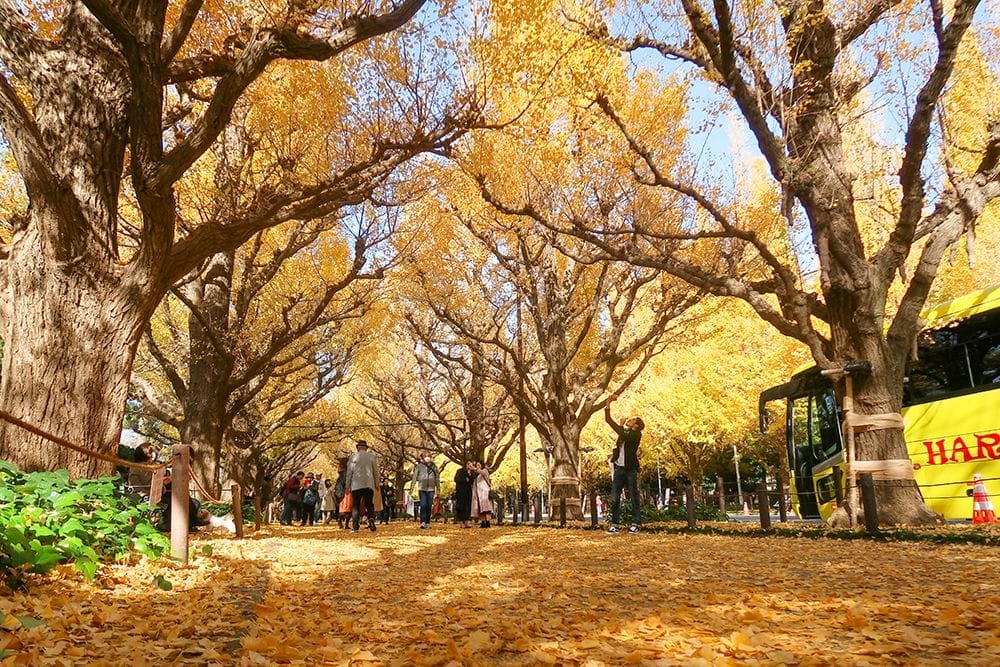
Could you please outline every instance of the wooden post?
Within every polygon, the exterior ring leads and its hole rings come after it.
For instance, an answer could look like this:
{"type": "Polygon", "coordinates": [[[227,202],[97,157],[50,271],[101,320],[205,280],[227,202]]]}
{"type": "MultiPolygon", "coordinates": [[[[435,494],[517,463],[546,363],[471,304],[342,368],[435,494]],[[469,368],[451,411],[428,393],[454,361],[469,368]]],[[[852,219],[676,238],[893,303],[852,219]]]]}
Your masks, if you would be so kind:
{"type": "Polygon", "coordinates": [[[541,496],[540,494],[535,497],[534,502],[534,522],[536,525],[541,523],[542,517],[542,509],[541,496]]]}
{"type": "Polygon", "coordinates": [[[785,488],[780,470],[776,476],[776,489],[779,500],[779,519],[781,523],[787,522],[787,509],[785,505],[785,488]]]}
{"type": "Polygon", "coordinates": [[[561,496],[559,505],[560,507],[560,527],[566,527],[566,498],[561,496]]]}
{"type": "Polygon", "coordinates": [[[758,499],[759,513],[761,528],[768,531],[771,527],[770,510],[768,492],[766,482],[761,482],[758,487],[757,495],[758,499]]]}
{"type": "Polygon", "coordinates": [[[235,483],[232,486],[232,504],[236,535],[240,539],[244,539],[244,531],[242,510],[243,498],[241,488],[239,484],[235,483]]]}
{"type": "Polygon", "coordinates": [[[591,487],[589,496],[591,519],[591,524],[592,528],[597,528],[599,519],[597,510],[596,499],[596,489],[591,487]]]}
{"type": "Polygon", "coordinates": [[[690,528],[695,528],[697,523],[693,485],[689,485],[686,489],[686,503],[688,526],[690,528]]]}
{"type": "Polygon", "coordinates": [[[726,505],[725,498],[724,481],[721,476],[717,476],[716,484],[717,494],[717,499],[720,511],[724,514],[726,513],[726,505]]]}
{"type": "MultiPolygon", "coordinates": [[[[853,378],[848,374],[845,378],[845,394],[843,400],[843,414],[846,427],[847,445],[845,467],[851,472],[856,461],[855,438],[855,432],[853,427],[847,424],[854,409],[853,388],[853,378]]],[[[849,517],[850,527],[857,527],[858,493],[856,476],[852,473],[848,477],[848,493],[847,512],[849,517]]]]}
{"type": "Polygon", "coordinates": [[[189,509],[190,498],[189,491],[191,446],[182,444],[172,446],[174,456],[171,477],[171,524],[170,528],[171,556],[184,565],[188,565],[188,533],[190,524],[189,509]]]}
{"type": "Polygon", "coordinates": [[[879,533],[879,527],[873,477],[871,473],[864,473],[860,475],[860,483],[866,530],[873,535],[879,533]]]}

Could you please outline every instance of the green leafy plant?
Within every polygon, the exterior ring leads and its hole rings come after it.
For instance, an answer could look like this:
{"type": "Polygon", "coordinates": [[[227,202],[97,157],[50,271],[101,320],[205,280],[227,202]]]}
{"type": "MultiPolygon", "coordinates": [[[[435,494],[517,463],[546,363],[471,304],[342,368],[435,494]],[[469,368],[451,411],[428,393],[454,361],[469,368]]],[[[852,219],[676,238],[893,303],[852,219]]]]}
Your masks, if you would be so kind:
{"type": "MultiPolygon", "coordinates": [[[[640,515],[643,523],[678,521],[687,521],[687,508],[683,505],[669,505],[661,510],[651,506],[645,505],[640,508],[640,515]]],[[[700,521],[727,521],[727,515],[716,506],[711,504],[699,503],[695,505],[696,518],[700,521]]],[[[629,500],[622,501],[621,514],[622,521],[627,523],[631,518],[631,504],[629,500]]]]}
{"type": "Polygon", "coordinates": [[[124,559],[135,552],[156,558],[169,548],[169,542],[149,521],[150,506],[134,504],[120,489],[118,477],[110,477],[93,480],[70,480],[66,470],[51,472],[23,472],[11,463],[0,460],[0,572],[6,577],[8,585],[17,586],[24,572],[45,573],[60,563],[72,563],[87,578],[93,578],[100,563],[124,559]]]}
{"type": "MultiPolygon", "coordinates": [[[[218,503],[202,502],[200,508],[201,510],[205,510],[214,516],[221,517],[233,514],[233,507],[231,503],[218,503]]],[[[254,521],[255,513],[255,508],[249,502],[242,505],[242,513],[243,523],[250,523],[254,521]]]]}

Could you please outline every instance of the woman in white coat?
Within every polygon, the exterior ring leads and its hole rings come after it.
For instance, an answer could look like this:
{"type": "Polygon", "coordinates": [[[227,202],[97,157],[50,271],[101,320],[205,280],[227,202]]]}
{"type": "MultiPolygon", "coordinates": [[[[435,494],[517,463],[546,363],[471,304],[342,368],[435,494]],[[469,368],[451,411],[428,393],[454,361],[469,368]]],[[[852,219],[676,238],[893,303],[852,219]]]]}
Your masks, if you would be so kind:
{"type": "Polygon", "coordinates": [[[476,462],[473,469],[474,475],[472,499],[472,514],[480,517],[480,528],[488,528],[493,514],[493,507],[490,498],[491,485],[490,480],[490,470],[481,462],[476,462]]]}
{"type": "Polygon", "coordinates": [[[325,524],[329,524],[333,519],[338,511],[338,500],[334,489],[334,485],[330,479],[325,479],[321,505],[321,512],[325,524]]]}

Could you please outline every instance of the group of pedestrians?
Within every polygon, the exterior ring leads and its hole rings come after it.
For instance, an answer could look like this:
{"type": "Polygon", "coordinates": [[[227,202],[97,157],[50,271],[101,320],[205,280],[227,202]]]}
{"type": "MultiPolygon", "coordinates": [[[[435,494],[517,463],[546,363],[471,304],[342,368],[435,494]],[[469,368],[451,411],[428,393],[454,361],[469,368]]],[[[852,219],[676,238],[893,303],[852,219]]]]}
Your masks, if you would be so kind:
{"type": "MultiPolygon", "coordinates": [[[[319,519],[329,523],[336,518],[340,527],[359,532],[363,515],[369,531],[377,531],[376,518],[387,524],[395,509],[395,490],[379,472],[377,461],[365,440],[358,440],[354,454],[340,460],[337,481],[324,480],[322,474],[299,471],[287,480],[282,490],[283,507],[280,522],[286,526],[299,519],[304,525],[314,525],[319,519]]],[[[608,533],[620,533],[620,504],[622,492],[627,487],[632,503],[632,521],[628,532],[639,532],[640,508],[638,501],[638,450],[644,425],[640,417],[632,417],[619,424],[611,417],[610,405],[614,397],[605,405],[604,416],[617,437],[609,462],[612,474],[611,522],[608,533]]],[[[478,519],[480,528],[490,528],[494,511],[491,496],[490,470],[482,461],[468,460],[455,473],[454,512],[456,521],[464,528],[471,528],[473,519],[478,519]]],[[[440,508],[441,473],[429,451],[424,451],[413,469],[412,488],[418,493],[420,529],[429,529],[436,504],[440,508]]]]}

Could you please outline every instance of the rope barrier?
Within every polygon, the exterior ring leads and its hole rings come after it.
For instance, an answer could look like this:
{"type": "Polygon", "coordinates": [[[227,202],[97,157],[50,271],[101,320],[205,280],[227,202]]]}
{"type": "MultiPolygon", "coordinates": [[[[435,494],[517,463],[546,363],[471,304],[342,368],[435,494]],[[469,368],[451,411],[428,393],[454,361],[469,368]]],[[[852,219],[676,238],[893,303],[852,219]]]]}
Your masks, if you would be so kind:
{"type": "Polygon", "coordinates": [[[102,454],[75,444],[63,438],[53,435],[34,425],[18,418],[3,410],[0,410],[0,418],[16,426],[59,445],[94,458],[122,466],[155,471],[169,466],[171,462],[156,464],[141,463],[124,460],[113,456],[102,454]]]}
{"type": "Polygon", "coordinates": [[[191,475],[191,479],[206,501],[215,504],[221,504],[224,502],[219,499],[215,499],[211,494],[206,491],[195,475],[191,475]]]}

